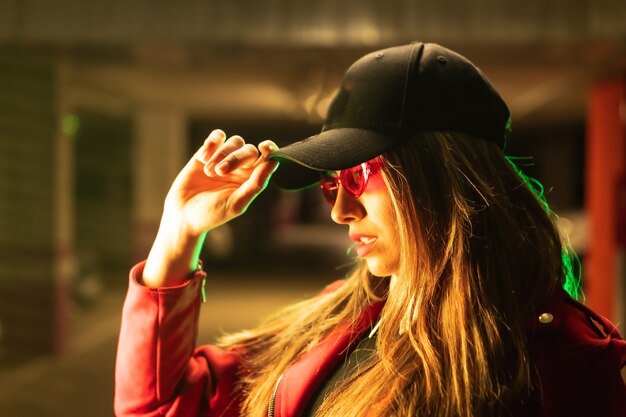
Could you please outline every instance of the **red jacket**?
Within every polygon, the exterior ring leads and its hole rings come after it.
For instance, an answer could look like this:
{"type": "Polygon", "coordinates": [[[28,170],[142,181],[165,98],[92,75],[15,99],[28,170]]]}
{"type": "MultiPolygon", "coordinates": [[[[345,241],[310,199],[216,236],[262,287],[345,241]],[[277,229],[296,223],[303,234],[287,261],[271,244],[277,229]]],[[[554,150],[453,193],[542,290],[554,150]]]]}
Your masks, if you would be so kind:
{"type": "MultiPolygon", "coordinates": [[[[197,334],[203,272],[198,272],[193,279],[177,287],[151,289],[141,286],[137,281],[143,270],[143,262],[132,269],[127,297],[124,306],[116,365],[115,410],[116,416],[211,416],[238,417],[242,397],[237,388],[240,360],[238,350],[223,350],[213,346],[195,347],[197,334]]],[[[611,323],[570,298],[565,292],[560,291],[540,309],[547,314],[534,323],[531,344],[541,382],[540,395],[535,396],[531,411],[524,416],[550,417],[597,416],[626,417],[626,387],[620,375],[620,368],[626,364],[626,343],[611,323]]],[[[365,311],[354,326],[338,329],[286,371],[277,386],[273,407],[275,417],[299,417],[315,390],[337,365],[354,340],[368,329],[381,310],[383,304],[378,304],[365,311]]]]}

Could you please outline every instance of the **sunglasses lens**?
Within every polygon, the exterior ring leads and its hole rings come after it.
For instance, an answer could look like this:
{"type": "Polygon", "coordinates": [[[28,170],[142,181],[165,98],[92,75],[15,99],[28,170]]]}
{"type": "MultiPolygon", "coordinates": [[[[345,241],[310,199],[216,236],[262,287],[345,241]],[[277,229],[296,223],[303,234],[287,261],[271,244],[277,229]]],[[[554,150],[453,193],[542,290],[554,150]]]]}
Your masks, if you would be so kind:
{"type": "Polygon", "coordinates": [[[374,160],[349,169],[340,171],[339,177],[326,176],[321,178],[320,183],[320,187],[325,198],[331,205],[335,203],[337,197],[339,184],[350,194],[357,199],[364,191],[367,186],[368,176],[377,172],[380,168],[380,163],[374,160]]]}
{"type": "Polygon", "coordinates": [[[325,198],[330,204],[334,204],[336,200],[337,196],[337,188],[338,190],[337,178],[329,177],[323,177],[320,181],[320,187],[325,198]]]}
{"type": "Polygon", "coordinates": [[[363,192],[365,187],[365,168],[363,164],[356,167],[346,170],[342,171],[340,177],[342,186],[351,194],[356,197],[360,196],[363,192]]]}

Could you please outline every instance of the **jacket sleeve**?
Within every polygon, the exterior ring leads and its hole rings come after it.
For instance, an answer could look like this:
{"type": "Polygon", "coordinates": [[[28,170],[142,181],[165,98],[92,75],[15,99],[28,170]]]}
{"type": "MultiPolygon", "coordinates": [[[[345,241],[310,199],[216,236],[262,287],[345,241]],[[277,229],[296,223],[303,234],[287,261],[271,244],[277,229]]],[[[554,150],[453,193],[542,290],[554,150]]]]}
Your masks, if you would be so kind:
{"type": "Polygon", "coordinates": [[[124,305],[116,362],[114,411],[117,416],[169,416],[174,417],[211,415],[220,416],[238,415],[236,386],[240,355],[234,350],[222,350],[213,346],[195,347],[197,337],[199,312],[204,272],[200,271],[190,280],[179,286],[153,289],[142,286],[136,279],[142,275],[144,263],[140,263],[131,270],[129,288],[124,305]]]}

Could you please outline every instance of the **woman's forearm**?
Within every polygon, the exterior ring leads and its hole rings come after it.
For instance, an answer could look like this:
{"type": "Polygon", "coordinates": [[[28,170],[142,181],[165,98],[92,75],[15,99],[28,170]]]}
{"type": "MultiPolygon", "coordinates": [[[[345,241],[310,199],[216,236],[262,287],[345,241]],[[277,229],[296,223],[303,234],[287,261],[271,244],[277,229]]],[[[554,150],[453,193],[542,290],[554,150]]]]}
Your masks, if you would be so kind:
{"type": "Polygon", "coordinates": [[[197,235],[190,233],[183,227],[173,221],[169,221],[163,218],[153,245],[148,256],[142,278],[142,284],[148,287],[153,288],[172,286],[181,284],[192,276],[193,272],[197,270],[200,252],[207,232],[197,235]]]}

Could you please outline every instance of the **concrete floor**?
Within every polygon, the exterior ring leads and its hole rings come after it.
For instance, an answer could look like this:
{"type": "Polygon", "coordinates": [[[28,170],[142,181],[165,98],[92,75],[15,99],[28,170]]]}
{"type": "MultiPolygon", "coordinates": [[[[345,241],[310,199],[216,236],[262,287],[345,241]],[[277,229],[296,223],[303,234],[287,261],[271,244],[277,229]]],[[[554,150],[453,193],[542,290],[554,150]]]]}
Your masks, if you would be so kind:
{"type": "MultiPolygon", "coordinates": [[[[0,417],[39,417],[43,416],[88,417],[112,416],[114,365],[121,310],[126,287],[108,289],[93,307],[80,313],[74,320],[69,352],[61,356],[41,358],[8,370],[0,370],[0,417]]],[[[307,258],[308,263],[301,262],[296,255],[281,258],[290,260],[278,270],[270,265],[277,260],[268,259],[266,263],[247,270],[228,270],[213,274],[207,282],[207,302],[202,308],[200,324],[199,343],[210,343],[219,334],[253,326],[264,316],[289,303],[314,294],[330,282],[346,272],[336,271],[334,266],[346,261],[322,254],[317,259],[307,258]],[[264,271],[260,275],[249,270],[264,271]],[[331,266],[324,271],[324,265],[331,266]]]]}

